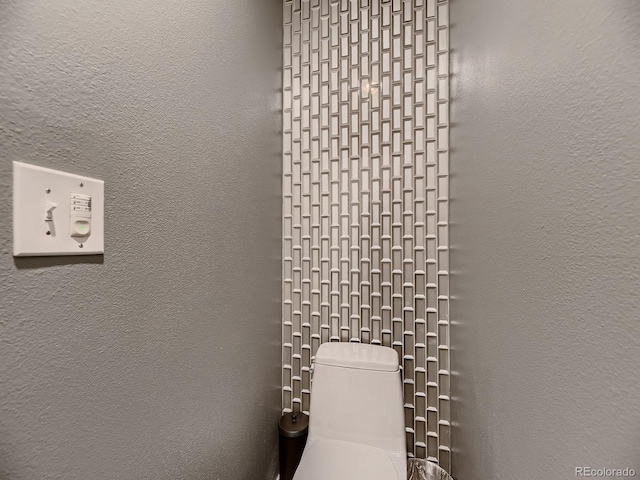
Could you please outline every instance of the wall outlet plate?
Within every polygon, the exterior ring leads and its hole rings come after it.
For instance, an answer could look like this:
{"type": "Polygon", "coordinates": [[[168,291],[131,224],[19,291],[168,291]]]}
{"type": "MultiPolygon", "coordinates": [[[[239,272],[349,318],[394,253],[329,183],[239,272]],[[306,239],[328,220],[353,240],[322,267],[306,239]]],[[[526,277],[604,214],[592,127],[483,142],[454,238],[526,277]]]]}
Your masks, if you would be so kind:
{"type": "Polygon", "coordinates": [[[104,181],[14,161],[13,166],[13,220],[14,256],[48,256],[104,254],[104,181]],[[90,196],[90,217],[91,227],[89,236],[70,236],[73,218],[72,194],[90,196]]]}

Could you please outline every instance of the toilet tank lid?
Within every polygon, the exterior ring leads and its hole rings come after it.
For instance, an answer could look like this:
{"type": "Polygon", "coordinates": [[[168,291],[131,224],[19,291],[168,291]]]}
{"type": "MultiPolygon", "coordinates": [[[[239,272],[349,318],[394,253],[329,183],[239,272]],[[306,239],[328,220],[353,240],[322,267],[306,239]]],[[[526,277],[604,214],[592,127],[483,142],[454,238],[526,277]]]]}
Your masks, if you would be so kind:
{"type": "Polygon", "coordinates": [[[316,364],[370,370],[395,372],[399,370],[398,354],[394,349],[377,345],[342,342],[332,342],[323,344],[318,348],[315,359],[316,364]]]}

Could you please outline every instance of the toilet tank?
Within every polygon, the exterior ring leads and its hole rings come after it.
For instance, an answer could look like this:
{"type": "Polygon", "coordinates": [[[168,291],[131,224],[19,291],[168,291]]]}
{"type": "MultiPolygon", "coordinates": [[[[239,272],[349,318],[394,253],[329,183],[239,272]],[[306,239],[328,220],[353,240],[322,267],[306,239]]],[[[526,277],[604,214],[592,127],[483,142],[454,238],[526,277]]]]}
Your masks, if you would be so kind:
{"type": "Polygon", "coordinates": [[[406,455],[403,398],[398,356],[395,350],[381,346],[355,343],[323,343],[316,353],[311,393],[309,435],[313,438],[324,438],[347,441],[371,446],[383,449],[392,454],[398,454],[404,459],[406,455]]]}

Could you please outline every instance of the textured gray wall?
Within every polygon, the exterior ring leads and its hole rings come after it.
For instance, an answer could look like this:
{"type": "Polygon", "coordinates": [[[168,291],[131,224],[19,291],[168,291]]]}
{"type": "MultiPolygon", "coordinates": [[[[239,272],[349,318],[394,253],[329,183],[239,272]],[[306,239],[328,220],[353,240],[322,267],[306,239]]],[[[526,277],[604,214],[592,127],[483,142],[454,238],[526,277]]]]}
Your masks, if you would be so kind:
{"type": "Polygon", "coordinates": [[[632,466],[640,476],[640,159],[640,1],[573,0],[532,2],[504,0],[453,0],[451,13],[453,62],[452,103],[452,277],[452,355],[454,378],[453,472],[457,480],[574,479],[574,466],[632,466]]]}
{"type": "Polygon", "coordinates": [[[205,1],[0,0],[0,450],[0,479],[273,479],[280,400],[281,159],[280,142],[281,3],[275,0],[205,1]],[[106,254],[103,259],[13,260],[11,234],[11,160],[19,160],[106,180],[106,254]]]}

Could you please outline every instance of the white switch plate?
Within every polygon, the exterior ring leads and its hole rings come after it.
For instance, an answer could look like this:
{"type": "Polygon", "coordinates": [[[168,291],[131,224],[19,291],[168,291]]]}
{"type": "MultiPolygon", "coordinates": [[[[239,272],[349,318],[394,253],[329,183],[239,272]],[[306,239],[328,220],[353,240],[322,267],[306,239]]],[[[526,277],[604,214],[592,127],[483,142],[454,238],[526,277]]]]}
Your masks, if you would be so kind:
{"type": "Polygon", "coordinates": [[[13,218],[14,256],[45,256],[104,254],[104,181],[13,161],[13,218]],[[71,237],[70,232],[70,197],[72,193],[91,196],[91,233],[87,238],[71,237]],[[47,208],[45,204],[58,204],[52,211],[53,220],[49,222],[45,221],[47,208]]]}

